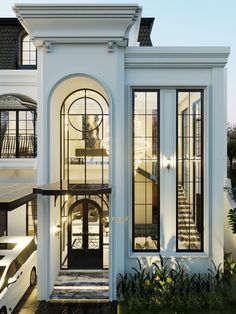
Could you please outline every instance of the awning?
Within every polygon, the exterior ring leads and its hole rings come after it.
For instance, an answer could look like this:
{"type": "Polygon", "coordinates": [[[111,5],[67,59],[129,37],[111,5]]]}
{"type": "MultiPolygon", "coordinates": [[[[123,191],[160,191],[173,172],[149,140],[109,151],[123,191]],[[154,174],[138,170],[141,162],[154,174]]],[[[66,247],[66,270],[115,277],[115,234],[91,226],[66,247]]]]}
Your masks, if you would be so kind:
{"type": "Polygon", "coordinates": [[[26,110],[36,110],[37,106],[37,105],[36,101],[29,97],[24,95],[18,94],[12,93],[14,94],[6,94],[0,95],[0,110],[21,110],[19,109],[26,110]]]}
{"type": "Polygon", "coordinates": [[[0,184],[0,210],[3,211],[9,211],[13,210],[18,207],[25,204],[34,199],[38,196],[37,195],[33,193],[33,189],[34,185],[33,184],[17,183],[15,184],[0,184]]]}
{"type": "Polygon", "coordinates": [[[32,192],[43,195],[52,195],[56,196],[63,195],[91,195],[106,194],[110,194],[111,192],[111,187],[107,184],[84,184],[72,183],[68,184],[66,180],[63,180],[48,184],[47,184],[34,188],[32,192]]]}

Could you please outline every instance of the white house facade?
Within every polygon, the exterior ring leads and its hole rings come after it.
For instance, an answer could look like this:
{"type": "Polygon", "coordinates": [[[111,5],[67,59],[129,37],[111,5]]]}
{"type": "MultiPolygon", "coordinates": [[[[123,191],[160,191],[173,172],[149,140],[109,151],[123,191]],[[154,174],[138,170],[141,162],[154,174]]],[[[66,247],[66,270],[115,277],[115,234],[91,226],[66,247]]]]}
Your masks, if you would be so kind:
{"type": "MultiPolygon", "coordinates": [[[[0,70],[0,95],[20,94],[28,96],[37,102],[37,158],[4,158],[1,141],[0,175],[2,183],[15,181],[21,184],[25,182],[34,185],[34,192],[37,197],[38,300],[50,300],[60,273],[83,270],[94,272],[104,271],[109,275],[108,300],[117,300],[116,287],[119,273],[124,273],[137,264],[138,257],[146,264],[159,261],[159,255],[184,261],[192,272],[205,272],[212,264],[212,260],[217,265],[223,262],[224,232],[224,180],[226,176],[226,74],[225,67],[229,53],[229,47],[141,47],[138,40],[142,8],[133,4],[100,5],[70,4],[16,4],[13,8],[17,17],[37,49],[37,69],[0,70]]],[[[2,96],[2,106],[6,99],[2,96]]]]}

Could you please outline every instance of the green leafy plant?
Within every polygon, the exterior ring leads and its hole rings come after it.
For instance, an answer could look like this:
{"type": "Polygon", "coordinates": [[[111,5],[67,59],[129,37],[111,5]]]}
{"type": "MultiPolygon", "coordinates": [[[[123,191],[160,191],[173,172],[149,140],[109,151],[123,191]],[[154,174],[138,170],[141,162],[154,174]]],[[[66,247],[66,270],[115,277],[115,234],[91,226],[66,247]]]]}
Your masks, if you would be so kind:
{"type": "Polygon", "coordinates": [[[230,226],[233,233],[236,234],[236,208],[232,209],[230,209],[227,216],[228,217],[228,221],[229,225],[230,226]]]}
{"type": "Polygon", "coordinates": [[[224,257],[224,272],[225,276],[226,276],[231,280],[235,280],[236,278],[236,264],[233,260],[232,257],[232,253],[230,252],[225,252],[224,257]]]}
{"type": "Polygon", "coordinates": [[[174,266],[173,263],[169,263],[169,259],[164,259],[160,255],[160,263],[153,263],[151,268],[144,267],[138,259],[138,268],[133,267],[130,273],[123,275],[120,274],[120,279],[118,285],[118,293],[120,300],[125,300],[128,305],[129,313],[141,313],[147,310],[157,313],[168,309],[176,313],[191,313],[194,311],[201,311],[204,307],[213,310],[219,310],[223,309],[228,299],[227,293],[231,277],[226,274],[236,271],[235,264],[231,261],[230,256],[226,255],[225,268],[225,274],[222,270],[221,264],[217,267],[213,262],[213,267],[203,274],[190,274],[186,272],[184,265],[181,265],[177,260],[174,266]]]}

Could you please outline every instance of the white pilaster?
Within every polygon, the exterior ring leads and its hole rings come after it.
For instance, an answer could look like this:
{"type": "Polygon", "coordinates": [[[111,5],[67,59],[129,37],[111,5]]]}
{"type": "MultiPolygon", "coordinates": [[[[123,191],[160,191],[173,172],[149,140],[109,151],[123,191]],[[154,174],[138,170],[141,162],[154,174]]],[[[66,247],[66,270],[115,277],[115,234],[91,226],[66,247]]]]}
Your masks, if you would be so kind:
{"type": "Polygon", "coordinates": [[[212,153],[210,162],[211,166],[211,205],[210,207],[211,217],[210,221],[212,230],[212,259],[216,265],[218,265],[223,262],[224,246],[224,195],[223,191],[226,162],[226,114],[225,97],[224,68],[212,68],[212,99],[211,115],[212,119],[211,128],[211,149],[212,153]]]}
{"type": "Polygon", "coordinates": [[[127,191],[126,186],[127,177],[126,172],[126,166],[127,160],[125,146],[125,112],[126,114],[124,98],[124,50],[121,48],[117,48],[116,70],[117,80],[116,90],[114,94],[114,102],[112,112],[112,128],[113,134],[111,143],[112,147],[112,206],[111,210],[112,220],[112,238],[111,247],[112,255],[110,271],[112,286],[110,297],[114,300],[116,297],[117,277],[119,273],[124,273],[125,267],[125,253],[127,250],[127,246],[125,238],[125,226],[127,223],[125,219],[127,215],[126,200],[127,196],[126,191],[127,191]]]}
{"type": "MultiPolygon", "coordinates": [[[[38,148],[37,146],[38,162],[38,177],[37,184],[40,185],[48,183],[49,171],[48,162],[49,158],[48,141],[48,121],[46,96],[44,93],[44,76],[43,57],[44,59],[43,47],[37,49],[38,81],[38,96],[37,103],[38,101],[37,120],[37,140],[38,148]]],[[[48,197],[42,196],[38,196],[37,211],[37,222],[38,260],[38,286],[37,284],[38,292],[38,300],[48,300],[49,294],[48,288],[49,274],[50,243],[49,202],[48,197]]]]}
{"type": "Polygon", "coordinates": [[[161,223],[160,228],[160,235],[161,251],[165,251],[162,254],[175,252],[175,242],[176,208],[176,167],[175,163],[176,153],[176,90],[166,90],[162,89],[160,93],[160,219],[161,223]],[[166,168],[167,158],[170,158],[170,169],[166,168]]]}

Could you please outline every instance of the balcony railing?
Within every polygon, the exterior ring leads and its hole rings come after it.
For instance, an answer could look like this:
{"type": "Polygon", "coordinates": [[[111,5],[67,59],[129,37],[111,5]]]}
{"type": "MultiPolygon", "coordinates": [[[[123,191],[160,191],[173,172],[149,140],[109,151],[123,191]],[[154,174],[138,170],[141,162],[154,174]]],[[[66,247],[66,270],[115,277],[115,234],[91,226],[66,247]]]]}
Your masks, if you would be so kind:
{"type": "Polygon", "coordinates": [[[0,158],[35,158],[37,154],[37,140],[36,136],[32,135],[21,135],[17,136],[7,135],[3,135],[5,136],[0,136],[0,158]]]}

